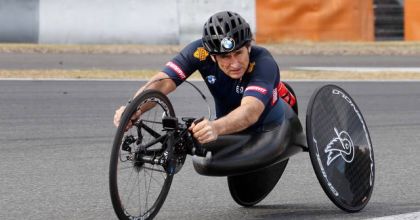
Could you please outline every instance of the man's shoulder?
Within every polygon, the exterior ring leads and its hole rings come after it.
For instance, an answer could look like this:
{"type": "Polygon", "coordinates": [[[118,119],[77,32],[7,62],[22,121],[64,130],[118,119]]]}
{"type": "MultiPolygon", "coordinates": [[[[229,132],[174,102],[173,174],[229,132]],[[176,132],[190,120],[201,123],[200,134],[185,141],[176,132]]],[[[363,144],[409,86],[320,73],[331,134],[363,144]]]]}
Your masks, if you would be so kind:
{"type": "Polygon", "coordinates": [[[251,56],[250,58],[251,64],[255,66],[255,70],[259,70],[264,71],[268,69],[266,68],[276,68],[278,67],[277,63],[272,55],[266,48],[258,46],[253,46],[251,50],[251,56]]]}
{"type": "Polygon", "coordinates": [[[201,39],[199,39],[192,42],[185,46],[183,50],[181,52],[184,56],[189,57],[194,60],[200,61],[200,62],[204,61],[208,59],[209,55],[208,51],[205,49],[202,43],[201,39]]]}
{"type": "Polygon", "coordinates": [[[267,49],[259,46],[253,46],[251,50],[250,65],[248,69],[248,73],[250,73],[251,78],[257,79],[261,79],[262,78],[266,79],[270,78],[272,76],[277,76],[279,72],[279,67],[273,56],[271,54],[267,49]]]}
{"type": "Polygon", "coordinates": [[[251,50],[252,52],[251,51],[251,56],[253,56],[255,58],[272,58],[273,60],[273,57],[271,53],[265,48],[260,46],[254,45],[253,45],[251,50]]]}

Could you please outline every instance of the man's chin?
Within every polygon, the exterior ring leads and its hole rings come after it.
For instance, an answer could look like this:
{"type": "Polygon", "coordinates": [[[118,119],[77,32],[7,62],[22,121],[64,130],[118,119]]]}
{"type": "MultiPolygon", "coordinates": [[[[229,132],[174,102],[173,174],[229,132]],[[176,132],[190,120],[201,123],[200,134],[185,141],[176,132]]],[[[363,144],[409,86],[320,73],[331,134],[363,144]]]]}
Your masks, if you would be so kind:
{"type": "Polygon", "coordinates": [[[229,73],[229,77],[235,79],[240,79],[243,75],[244,73],[241,71],[230,71],[229,73]]]}

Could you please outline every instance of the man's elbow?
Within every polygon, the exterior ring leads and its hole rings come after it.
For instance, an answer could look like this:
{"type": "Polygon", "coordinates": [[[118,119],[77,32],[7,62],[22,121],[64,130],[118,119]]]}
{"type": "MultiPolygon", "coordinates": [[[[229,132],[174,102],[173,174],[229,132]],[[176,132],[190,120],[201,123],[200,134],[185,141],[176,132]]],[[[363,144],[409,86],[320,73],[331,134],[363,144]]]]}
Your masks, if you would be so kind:
{"type": "Polygon", "coordinates": [[[244,117],[243,123],[244,123],[246,127],[248,127],[254,125],[259,119],[263,112],[265,108],[264,104],[261,101],[254,97],[246,97],[242,100],[241,107],[242,105],[244,112],[245,110],[246,117],[244,117]]]}
{"type": "Polygon", "coordinates": [[[251,112],[250,110],[247,118],[246,116],[246,120],[244,120],[247,126],[248,127],[254,125],[259,119],[262,114],[264,108],[260,109],[261,108],[253,108],[252,110],[251,108],[251,112]]]}
{"type": "Polygon", "coordinates": [[[247,118],[246,122],[248,126],[250,126],[256,123],[258,120],[260,116],[260,114],[254,114],[256,113],[252,114],[248,117],[247,118]]]}

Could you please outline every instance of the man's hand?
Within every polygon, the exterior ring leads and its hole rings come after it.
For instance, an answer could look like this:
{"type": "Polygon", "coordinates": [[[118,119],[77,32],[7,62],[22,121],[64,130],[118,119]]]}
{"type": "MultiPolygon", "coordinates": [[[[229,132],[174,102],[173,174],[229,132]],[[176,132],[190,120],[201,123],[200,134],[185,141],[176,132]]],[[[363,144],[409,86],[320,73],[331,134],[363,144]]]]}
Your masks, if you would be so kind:
{"type": "MultiPolygon", "coordinates": [[[[125,110],[126,106],[121,106],[120,108],[115,111],[114,118],[114,124],[117,128],[119,126],[121,118],[122,115],[125,110]]],[[[125,131],[130,130],[128,129],[132,128],[134,122],[137,121],[141,114],[141,110],[140,109],[136,111],[132,116],[125,129],[125,131]]]]}
{"type": "Polygon", "coordinates": [[[190,126],[189,130],[193,133],[194,138],[201,144],[203,144],[216,140],[218,136],[218,134],[212,120],[211,122],[207,119],[205,119],[200,122],[196,124],[194,123],[190,126]]]}

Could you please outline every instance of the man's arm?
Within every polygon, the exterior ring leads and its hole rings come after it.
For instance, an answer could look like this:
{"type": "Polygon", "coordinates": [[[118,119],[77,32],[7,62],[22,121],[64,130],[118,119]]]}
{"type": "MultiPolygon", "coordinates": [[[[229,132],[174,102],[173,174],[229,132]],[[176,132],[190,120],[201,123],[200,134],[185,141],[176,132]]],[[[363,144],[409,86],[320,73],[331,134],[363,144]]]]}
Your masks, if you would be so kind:
{"type": "MultiPolygon", "coordinates": [[[[147,88],[148,89],[155,89],[160,91],[166,95],[175,90],[177,86],[184,81],[195,71],[203,64],[202,60],[201,60],[193,56],[196,50],[197,52],[197,48],[202,47],[201,38],[188,45],[178,54],[170,61],[166,64],[162,71],[154,75],[146,85],[141,88],[135,93],[134,97],[136,97],[147,88]],[[169,78],[171,77],[176,79],[172,79],[158,80],[164,78],[169,78]]],[[[121,106],[116,112],[114,116],[114,124],[118,126],[120,119],[121,115],[125,108],[125,106],[121,106]]],[[[141,111],[136,112],[133,116],[137,119],[140,115],[142,110],[144,112],[154,106],[143,105],[141,108],[141,111]]]]}
{"type": "Polygon", "coordinates": [[[175,90],[176,89],[176,85],[174,81],[171,79],[169,79],[167,74],[163,72],[159,72],[153,76],[148,82],[145,86],[141,87],[135,94],[134,97],[136,97],[137,96],[147,88],[148,89],[153,89],[158,90],[165,94],[166,95],[175,90]],[[164,78],[168,78],[167,79],[158,81],[156,80],[162,79],[164,78]]]}
{"type": "Polygon", "coordinates": [[[227,115],[213,122],[218,135],[221,135],[235,133],[244,130],[249,127],[256,123],[264,110],[265,107],[261,100],[251,96],[247,96],[242,99],[239,107],[235,109],[227,115]]]}
{"type": "Polygon", "coordinates": [[[204,120],[196,125],[193,124],[190,129],[191,129],[193,133],[195,138],[201,143],[205,143],[213,141],[220,135],[230,134],[238,132],[244,130],[249,127],[256,123],[264,110],[265,106],[264,106],[263,102],[256,98],[251,96],[245,96],[241,101],[241,105],[225,116],[214,121],[204,120]]]}
{"type": "MultiPolygon", "coordinates": [[[[147,88],[148,89],[155,89],[160,91],[166,95],[175,90],[176,86],[175,82],[171,79],[169,79],[167,74],[163,73],[164,72],[159,72],[152,77],[145,86],[142,87],[135,93],[134,98],[136,97],[147,88]],[[164,78],[168,78],[168,79],[158,81],[156,80],[163,79],[164,78]]],[[[114,118],[114,125],[117,126],[119,125],[121,117],[126,107],[127,106],[121,106],[120,108],[115,111],[114,118]]],[[[131,119],[135,120],[140,117],[140,115],[148,110],[153,107],[152,105],[148,106],[145,105],[134,114],[133,115],[131,119]]],[[[129,122],[126,129],[132,128],[132,124],[133,123],[129,122]]]]}

